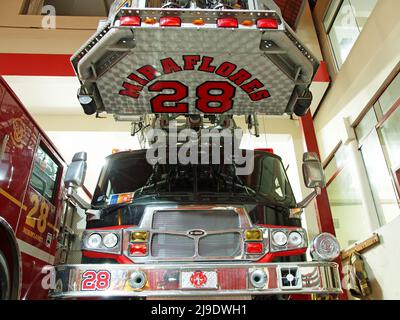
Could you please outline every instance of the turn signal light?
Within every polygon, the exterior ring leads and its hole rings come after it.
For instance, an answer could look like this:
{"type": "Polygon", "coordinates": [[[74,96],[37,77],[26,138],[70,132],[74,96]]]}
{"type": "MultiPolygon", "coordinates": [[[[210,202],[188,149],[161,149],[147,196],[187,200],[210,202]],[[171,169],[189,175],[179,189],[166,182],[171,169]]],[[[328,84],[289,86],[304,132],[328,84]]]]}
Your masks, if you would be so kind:
{"type": "Polygon", "coordinates": [[[245,240],[248,241],[259,241],[263,240],[263,233],[261,230],[257,229],[254,229],[250,230],[246,230],[245,233],[245,240]]]}
{"type": "Polygon", "coordinates": [[[129,247],[129,255],[132,256],[146,256],[148,251],[147,248],[147,244],[145,243],[141,243],[143,244],[131,244],[129,247]]]}
{"type": "Polygon", "coordinates": [[[203,19],[196,19],[192,21],[192,24],[200,26],[203,25],[205,25],[205,23],[203,19]]]}
{"type": "Polygon", "coordinates": [[[160,20],[160,26],[163,27],[180,27],[181,25],[181,19],[178,17],[161,17],[160,20]]]}
{"type": "Polygon", "coordinates": [[[120,26],[140,26],[141,24],[141,18],[137,16],[124,16],[126,17],[121,17],[120,22],[120,26]]]}
{"type": "Polygon", "coordinates": [[[263,243],[246,243],[246,252],[249,254],[262,254],[264,251],[264,247],[263,243]]]}
{"type": "Polygon", "coordinates": [[[157,20],[156,19],[147,17],[143,22],[146,24],[148,24],[152,25],[157,23],[157,20]]]}
{"type": "Polygon", "coordinates": [[[251,20],[244,20],[240,23],[243,27],[244,26],[250,27],[254,25],[253,21],[251,20]]]}
{"type": "Polygon", "coordinates": [[[219,18],[217,21],[217,26],[220,28],[238,28],[238,20],[235,18],[219,18]]]}
{"type": "Polygon", "coordinates": [[[131,235],[131,242],[147,242],[149,237],[149,233],[147,232],[137,231],[133,231],[131,235]]]}
{"type": "Polygon", "coordinates": [[[278,29],[278,22],[276,19],[270,18],[263,18],[257,20],[257,28],[266,29],[278,29]]]}

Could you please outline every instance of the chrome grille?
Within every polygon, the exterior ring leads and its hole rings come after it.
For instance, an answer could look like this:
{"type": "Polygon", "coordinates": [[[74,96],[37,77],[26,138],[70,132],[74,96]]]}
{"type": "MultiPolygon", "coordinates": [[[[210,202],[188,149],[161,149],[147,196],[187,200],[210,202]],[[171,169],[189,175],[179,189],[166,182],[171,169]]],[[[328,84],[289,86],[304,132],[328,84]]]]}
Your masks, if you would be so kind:
{"type": "Polygon", "coordinates": [[[151,243],[151,253],[153,257],[168,259],[179,258],[204,258],[208,259],[217,258],[230,258],[240,256],[242,252],[243,243],[240,232],[235,230],[240,230],[240,219],[237,212],[228,210],[182,210],[176,211],[172,210],[170,211],[157,211],[153,213],[152,229],[153,235],[151,243]],[[199,234],[194,233],[192,234],[188,231],[199,231],[199,234]]]}
{"type": "Polygon", "coordinates": [[[192,238],[186,237],[187,236],[164,234],[155,234],[152,239],[151,246],[151,253],[153,257],[164,258],[174,257],[178,258],[183,257],[193,257],[195,254],[195,243],[192,238]]]}
{"type": "Polygon", "coordinates": [[[223,234],[217,234],[209,235],[199,240],[199,255],[206,257],[230,257],[237,256],[241,254],[241,241],[239,233],[225,233],[223,234]]]}
{"type": "Polygon", "coordinates": [[[202,230],[211,231],[232,229],[236,229],[240,227],[239,215],[235,211],[221,210],[203,210],[201,211],[158,211],[153,214],[153,229],[158,230],[171,231],[175,231],[202,230]]]}

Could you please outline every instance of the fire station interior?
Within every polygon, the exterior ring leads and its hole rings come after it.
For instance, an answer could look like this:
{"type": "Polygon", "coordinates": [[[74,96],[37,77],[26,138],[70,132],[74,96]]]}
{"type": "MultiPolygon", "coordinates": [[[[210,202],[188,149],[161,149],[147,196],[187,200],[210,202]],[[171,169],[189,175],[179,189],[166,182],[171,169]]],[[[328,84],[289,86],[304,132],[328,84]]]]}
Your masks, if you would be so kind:
{"type": "MultiPolygon", "coordinates": [[[[397,275],[400,261],[399,238],[400,218],[400,40],[400,2],[396,0],[274,0],[287,26],[318,63],[308,89],[314,96],[308,110],[302,117],[295,114],[235,115],[231,119],[243,134],[239,148],[271,153],[270,158],[278,155],[297,204],[314,192],[307,207],[290,210],[305,231],[309,243],[303,257],[308,262],[313,261],[311,246],[321,233],[335,236],[340,247],[337,257],[328,263],[337,263],[341,291],[331,295],[307,294],[306,299],[374,300],[400,299],[400,279],[397,275]],[[304,182],[305,152],[323,169],[325,183],[314,189],[304,182]]],[[[114,0],[0,0],[0,255],[0,287],[13,299],[39,299],[33,292],[37,282],[38,266],[81,265],[83,260],[82,247],[91,245],[85,237],[88,217],[95,216],[97,211],[90,207],[99,191],[98,181],[102,168],[111,161],[108,157],[146,148],[146,142],[137,130],[152,122],[137,123],[135,119],[147,118],[140,114],[125,117],[99,112],[87,115],[76,95],[83,82],[78,78],[71,59],[98,30],[99,20],[106,20],[114,0]],[[63,178],[72,178],[66,170],[87,158],[84,185],[74,189],[63,184],[63,178]],[[42,227],[43,215],[54,215],[60,209],[57,219],[42,227]],[[63,190],[55,196],[57,185],[63,190]],[[61,167],[65,168],[62,174],[58,174],[61,167]]],[[[214,271],[207,273],[196,270],[199,281],[211,276],[214,271]]],[[[93,253],[85,258],[92,264],[97,256],[93,253]]],[[[153,7],[163,7],[164,1],[153,1],[153,7]]],[[[190,230],[190,234],[195,237],[204,230],[190,230]]],[[[233,296],[240,298],[246,295],[242,292],[233,296]]],[[[102,82],[103,95],[107,83],[102,82]]],[[[176,0],[177,6],[185,2],[176,0]]],[[[127,76],[133,70],[125,70],[127,76]]]]}

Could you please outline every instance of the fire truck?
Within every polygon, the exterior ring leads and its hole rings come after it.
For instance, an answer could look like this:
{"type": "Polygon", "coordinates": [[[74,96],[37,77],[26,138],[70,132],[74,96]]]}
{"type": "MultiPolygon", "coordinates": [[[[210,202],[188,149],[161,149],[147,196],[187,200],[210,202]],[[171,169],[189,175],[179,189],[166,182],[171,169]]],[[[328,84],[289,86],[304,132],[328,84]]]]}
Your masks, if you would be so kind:
{"type": "Polygon", "coordinates": [[[44,267],[53,265],[58,262],[57,252],[61,253],[63,249],[58,242],[60,231],[61,219],[63,215],[64,199],[63,179],[66,167],[63,158],[3,79],[0,76],[0,299],[47,299],[48,291],[42,285],[44,267]]]}
{"type": "Polygon", "coordinates": [[[301,214],[326,184],[317,154],[305,153],[303,159],[304,185],[314,190],[301,202],[296,201],[280,157],[271,150],[249,151],[252,167],[250,172],[246,171],[246,150],[237,151],[234,146],[241,137],[236,135],[238,117],[244,117],[249,130],[259,135],[258,115],[305,115],[313,98],[309,88],[319,65],[317,59],[302,44],[283,19],[278,7],[270,0],[182,0],[170,2],[140,1],[115,1],[108,19],[100,22],[98,30],[72,58],[72,64],[81,83],[77,96],[85,114],[100,117],[111,115],[118,121],[132,122],[132,135],[138,135],[144,150],[121,152],[108,156],[89,204],[78,193],[84,185],[87,155],[83,152],[75,154],[64,176],[65,197],[70,205],[86,213],[87,226],[80,240],[82,256],[80,263],[72,263],[66,258],[55,266],[54,283],[49,292],[51,299],[108,297],[145,299],[162,298],[251,298],[286,297],[300,294],[337,295],[342,293],[338,266],[334,261],[341,253],[335,236],[323,233],[308,241],[306,230],[301,227],[301,214]],[[229,133],[233,137],[231,146],[213,139],[214,135],[229,133]],[[170,161],[178,154],[195,161],[170,161]],[[312,261],[307,261],[305,255],[309,247],[312,261]],[[158,146],[157,152],[149,157],[154,144],[158,146]],[[203,141],[205,129],[212,133],[203,141]],[[153,141],[154,132],[163,133],[153,141]],[[210,150],[218,150],[216,156],[210,150]]]}

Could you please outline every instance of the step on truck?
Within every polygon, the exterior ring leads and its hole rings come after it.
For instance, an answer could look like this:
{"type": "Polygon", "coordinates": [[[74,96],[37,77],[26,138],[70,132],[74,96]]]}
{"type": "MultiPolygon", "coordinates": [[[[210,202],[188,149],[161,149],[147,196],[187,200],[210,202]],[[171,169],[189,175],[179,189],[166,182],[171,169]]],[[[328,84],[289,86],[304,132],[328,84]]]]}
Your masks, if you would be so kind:
{"type": "Polygon", "coordinates": [[[340,254],[338,242],[331,234],[322,233],[310,241],[301,225],[300,213],[319,193],[325,182],[319,158],[311,152],[303,155],[303,173],[306,186],[315,190],[301,202],[296,201],[280,157],[271,150],[240,150],[237,118],[244,117],[249,130],[259,135],[258,115],[278,115],[303,116],[311,105],[312,97],[309,87],[319,66],[318,60],[302,44],[283,19],[279,9],[271,0],[211,0],[141,1],[115,1],[107,20],[101,21],[97,31],[72,58],[72,64],[81,83],[77,96],[85,113],[99,117],[111,115],[118,121],[132,122],[132,135],[139,135],[145,149],[115,153],[107,158],[90,204],[80,197],[78,191],[83,185],[87,166],[85,153],[77,153],[68,167],[64,181],[67,199],[86,212],[87,224],[81,240],[82,260],[80,264],[60,263],[55,268],[54,285],[50,291],[50,298],[193,298],[197,297],[220,298],[271,298],[302,294],[337,295],[341,293],[338,265],[334,261],[340,254]],[[308,247],[313,261],[305,259],[308,247]]]}

